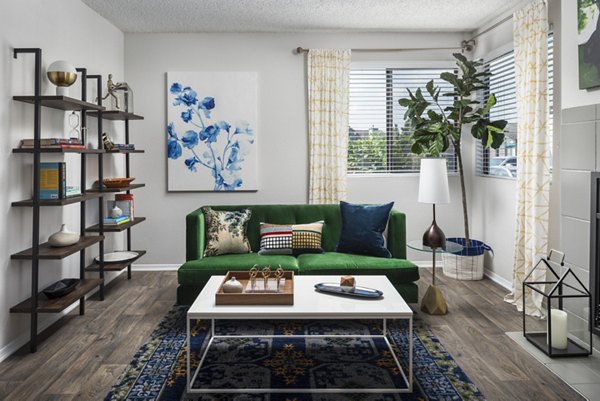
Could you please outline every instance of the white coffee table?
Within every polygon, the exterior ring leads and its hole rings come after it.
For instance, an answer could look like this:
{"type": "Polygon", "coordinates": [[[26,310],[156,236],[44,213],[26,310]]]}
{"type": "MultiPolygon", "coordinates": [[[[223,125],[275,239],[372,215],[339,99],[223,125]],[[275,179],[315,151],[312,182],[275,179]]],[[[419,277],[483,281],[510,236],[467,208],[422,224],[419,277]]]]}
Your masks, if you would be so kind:
{"type": "MultiPolygon", "coordinates": [[[[225,276],[212,276],[187,312],[187,343],[189,349],[191,320],[211,320],[209,336],[196,371],[191,372],[190,351],[187,352],[187,392],[192,393],[298,393],[398,393],[412,392],[413,372],[413,312],[389,281],[386,276],[356,276],[358,286],[380,289],[384,296],[377,300],[337,296],[315,291],[314,285],[323,282],[339,283],[340,276],[317,276],[294,276],[294,305],[215,305],[215,293],[225,276]],[[215,319],[249,319],[258,320],[281,319],[381,319],[383,323],[383,332],[379,335],[302,335],[298,336],[270,335],[266,337],[312,337],[344,337],[351,338],[368,337],[384,339],[406,384],[406,388],[360,389],[353,388],[331,389],[298,389],[280,388],[262,389],[258,388],[242,389],[207,389],[191,388],[214,339],[231,337],[215,335],[215,319]],[[387,338],[387,319],[405,319],[409,321],[409,348],[408,377],[402,368],[387,338]]],[[[262,337],[255,335],[248,335],[247,337],[262,337]]]]}

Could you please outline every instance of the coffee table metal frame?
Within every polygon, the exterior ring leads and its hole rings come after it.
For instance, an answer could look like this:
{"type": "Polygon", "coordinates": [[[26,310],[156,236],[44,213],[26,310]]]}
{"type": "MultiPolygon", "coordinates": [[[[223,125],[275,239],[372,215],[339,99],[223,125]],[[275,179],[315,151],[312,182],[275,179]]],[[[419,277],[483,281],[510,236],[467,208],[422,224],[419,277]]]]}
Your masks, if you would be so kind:
{"type": "Polygon", "coordinates": [[[397,308],[384,308],[377,313],[376,303],[384,300],[369,300],[334,296],[314,291],[314,284],[321,282],[337,282],[340,276],[295,276],[295,298],[310,289],[311,304],[316,305],[321,301],[327,303],[329,312],[311,310],[304,305],[229,305],[214,305],[215,293],[225,276],[212,276],[188,311],[186,320],[187,368],[187,393],[345,393],[411,393],[413,388],[413,313],[389,281],[386,276],[356,276],[361,286],[382,289],[387,306],[395,302],[399,303],[397,308]],[[404,381],[406,388],[276,388],[263,389],[261,388],[229,389],[216,388],[204,389],[192,387],[214,340],[225,338],[337,338],[379,338],[384,340],[404,381]],[[351,334],[329,335],[215,335],[215,321],[221,319],[253,320],[268,319],[286,320],[317,319],[334,319],[341,320],[374,318],[383,321],[382,334],[378,335],[351,334]],[[387,337],[387,319],[403,319],[409,321],[409,356],[407,377],[387,337]],[[191,355],[190,348],[191,320],[210,320],[209,337],[204,340],[199,364],[191,376],[191,355]],[[336,306],[351,303],[356,307],[345,310],[335,310],[336,306]]]}

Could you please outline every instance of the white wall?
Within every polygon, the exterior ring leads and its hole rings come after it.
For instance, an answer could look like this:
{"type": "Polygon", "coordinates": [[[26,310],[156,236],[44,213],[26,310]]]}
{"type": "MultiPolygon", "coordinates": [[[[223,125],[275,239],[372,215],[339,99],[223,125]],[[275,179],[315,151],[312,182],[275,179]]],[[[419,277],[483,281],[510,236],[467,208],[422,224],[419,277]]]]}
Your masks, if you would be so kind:
{"type": "MultiPolygon", "coordinates": [[[[13,60],[12,47],[33,47],[42,49],[42,70],[58,58],[68,60],[78,67],[87,67],[90,74],[114,73],[116,78],[124,77],[123,34],[117,29],[78,0],[20,0],[0,3],[0,38],[2,51],[0,55],[0,126],[0,187],[0,207],[3,223],[0,229],[0,253],[3,257],[0,263],[0,359],[28,338],[29,314],[9,314],[9,308],[30,296],[30,263],[10,261],[10,255],[31,246],[31,208],[12,208],[10,202],[30,198],[32,193],[31,155],[12,154],[12,148],[18,147],[20,138],[33,138],[33,106],[12,101],[12,95],[33,95],[34,56],[24,54],[13,60]]],[[[56,231],[64,221],[74,232],[79,230],[79,204],[60,208],[42,208],[41,215],[40,240],[45,242],[50,234],[56,231]]],[[[63,277],[79,277],[78,254],[59,262],[40,262],[40,289],[63,277]]],[[[67,136],[69,130],[66,120],[68,113],[44,108],[42,114],[42,137],[67,136]]],[[[64,158],[68,164],[67,176],[78,185],[79,169],[79,155],[64,158]]],[[[120,162],[106,157],[107,173],[121,174],[120,162]]],[[[54,94],[54,88],[43,74],[42,94],[54,94]]],[[[89,177],[97,173],[95,156],[91,156],[89,166],[89,177]]],[[[107,249],[121,244],[122,239],[117,236],[107,240],[107,249]]],[[[80,96],[80,86],[77,82],[71,89],[72,96],[80,96]]],[[[41,315],[41,326],[58,316],[41,315]]],[[[97,256],[98,247],[92,247],[87,256],[97,256]]],[[[44,156],[45,161],[59,161],[58,156],[44,156]]],[[[94,209],[98,203],[90,202],[87,210],[94,209]]],[[[92,89],[88,100],[92,101],[96,93],[92,89]]],[[[90,136],[97,134],[95,129],[90,129],[90,136]]],[[[88,220],[97,215],[90,211],[88,220]]],[[[109,132],[114,128],[107,126],[109,132]]]]}
{"type": "MultiPolygon", "coordinates": [[[[157,264],[183,263],[185,256],[185,215],[202,205],[229,204],[306,203],[308,187],[305,56],[293,54],[293,49],[299,46],[310,48],[380,48],[457,46],[462,38],[457,34],[324,34],[125,34],[125,63],[127,80],[134,90],[136,112],[145,116],[145,120],[132,124],[132,141],[146,150],[146,154],[132,157],[132,173],[138,180],[150,184],[144,189],[136,192],[136,208],[140,214],[149,218],[147,222],[135,228],[134,246],[149,250],[142,263],[157,264]],[[166,75],[167,71],[258,71],[258,97],[259,191],[252,193],[167,193],[166,188],[166,75]]],[[[418,177],[353,177],[349,179],[349,201],[380,203],[395,200],[396,208],[407,213],[409,239],[418,239],[431,221],[430,206],[417,204],[416,199],[418,177]]],[[[450,60],[451,56],[449,51],[374,54],[354,53],[353,61],[378,60],[450,60]]],[[[456,186],[457,180],[451,178],[453,203],[439,208],[439,221],[447,234],[461,233],[460,200],[456,186]]],[[[412,260],[425,260],[426,255],[410,254],[412,260]]]]}

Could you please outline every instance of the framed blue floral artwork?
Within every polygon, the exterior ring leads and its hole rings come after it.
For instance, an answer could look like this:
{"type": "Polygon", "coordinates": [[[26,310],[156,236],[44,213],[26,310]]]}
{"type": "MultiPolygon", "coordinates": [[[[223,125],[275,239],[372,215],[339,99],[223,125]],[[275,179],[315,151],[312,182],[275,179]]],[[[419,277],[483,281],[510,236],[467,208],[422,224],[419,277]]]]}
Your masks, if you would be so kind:
{"type": "Polygon", "coordinates": [[[167,175],[169,191],[258,191],[257,173],[257,74],[253,72],[167,72],[167,81],[167,175]]]}

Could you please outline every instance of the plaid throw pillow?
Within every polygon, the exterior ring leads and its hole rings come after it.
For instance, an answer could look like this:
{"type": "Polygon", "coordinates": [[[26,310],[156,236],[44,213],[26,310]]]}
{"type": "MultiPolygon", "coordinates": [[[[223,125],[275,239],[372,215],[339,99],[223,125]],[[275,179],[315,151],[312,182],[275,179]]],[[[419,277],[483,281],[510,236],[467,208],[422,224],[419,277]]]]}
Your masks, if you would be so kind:
{"type": "Polygon", "coordinates": [[[261,223],[260,228],[260,232],[261,238],[259,255],[296,255],[304,253],[322,253],[321,242],[323,221],[319,221],[314,223],[302,224],[285,225],[265,223],[261,223]]]}

